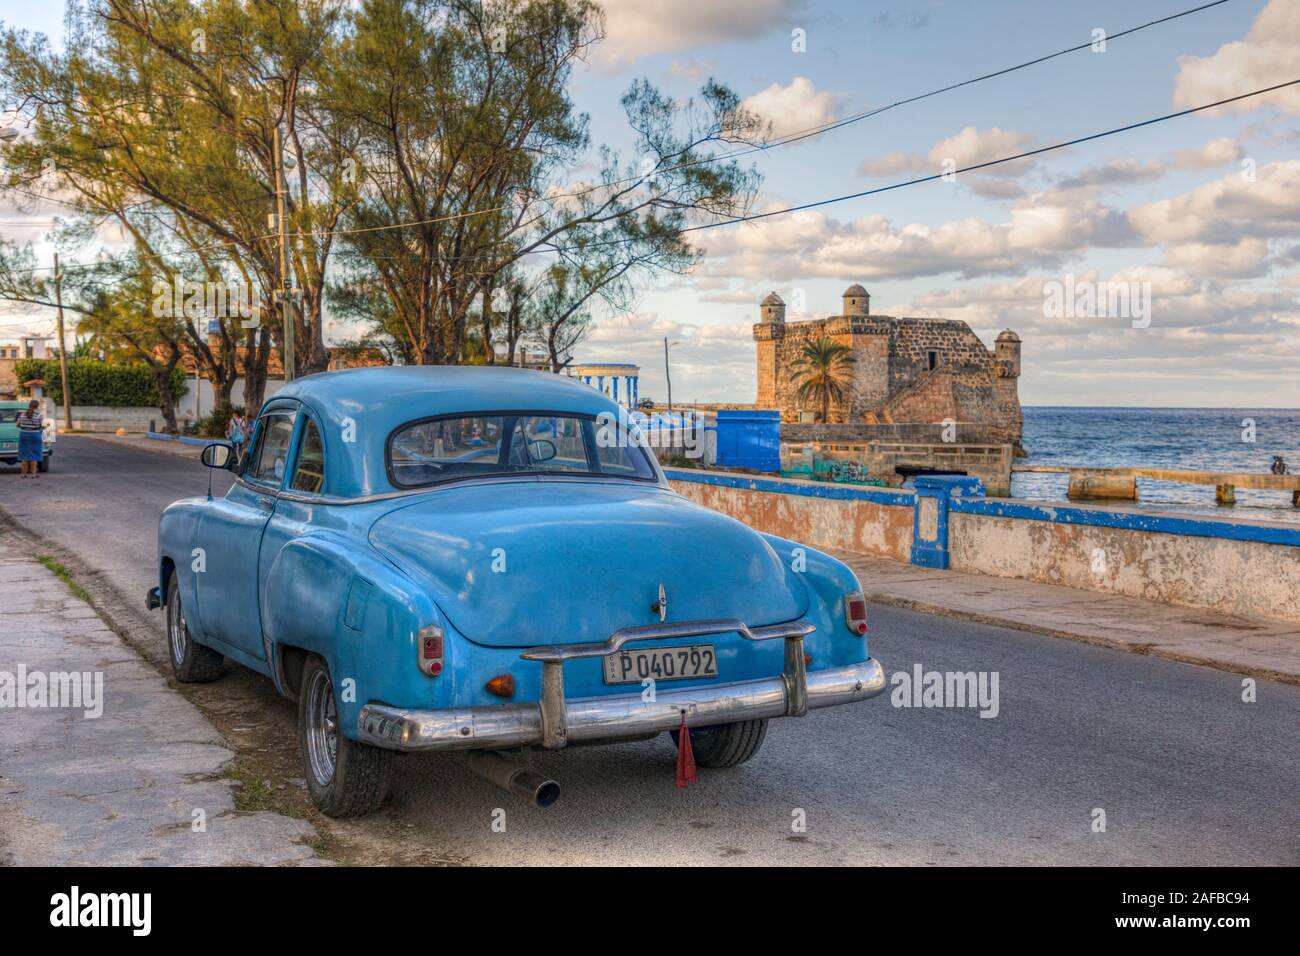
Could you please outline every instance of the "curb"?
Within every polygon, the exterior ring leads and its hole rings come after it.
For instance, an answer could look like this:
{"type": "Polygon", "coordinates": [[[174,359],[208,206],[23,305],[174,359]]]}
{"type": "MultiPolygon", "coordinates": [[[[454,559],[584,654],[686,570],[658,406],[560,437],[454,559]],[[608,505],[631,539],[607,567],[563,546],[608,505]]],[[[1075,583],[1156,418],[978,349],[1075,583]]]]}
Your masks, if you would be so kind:
{"type": "Polygon", "coordinates": [[[224,444],[229,446],[231,443],[216,439],[203,439],[184,436],[175,436],[159,433],[146,431],[143,434],[145,438],[157,440],[177,442],[195,445],[203,447],[212,444],[224,444]]]}
{"type": "Polygon", "coordinates": [[[1154,644],[1139,644],[1079,633],[971,611],[966,611],[878,592],[866,592],[867,601],[882,605],[955,619],[1058,638],[1177,662],[1207,667],[1225,672],[1292,685],[1300,686],[1300,675],[1189,654],[1154,644]]]}

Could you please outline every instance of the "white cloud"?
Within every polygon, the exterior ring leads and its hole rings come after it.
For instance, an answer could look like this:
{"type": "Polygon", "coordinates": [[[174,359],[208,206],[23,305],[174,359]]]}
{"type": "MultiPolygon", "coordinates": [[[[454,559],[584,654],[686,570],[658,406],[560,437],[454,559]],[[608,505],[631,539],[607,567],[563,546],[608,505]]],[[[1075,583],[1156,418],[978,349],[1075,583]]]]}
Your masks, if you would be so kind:
{"type": "Polygon", "coordinates": [[[1040,193],[1012,204],[1007,221],[996,222],[974,217],[948,221],[936,226],[917,223],[898,226],[883,215],[870,215],[851,221],[834,219],[823,211],[807,211],[746,224],[709,236],[705,273],[760,282],[819,277],[858,280],[928,276],[954,272],[966,276],[995,273],[1018,273],[1037,266],[1056,263],[1096,245],[1113,246],[1132,245],[1136,239],[1122,213],[1076,194],[1040,193]]]}
{"type": "Polygon", "coordinates": [[[1181,150],[1176,153],[1173,162],[1174,166],[1187,169],[1209,168],[1239,161],[1242,156],[1242,149],[1237,141],[1226,135],[1211,140],[1198,149],[1181,150]]]}
{"type": "Polygon", "coordinates": [[[1300,160],[1288,160],[1259,167],[1253,181],[1236,172],[1175,197],[1148,204],[1132,210],[1129,217],[1137,230],[1150,242],[1175,241],[1234,242],[1243,237],[1293,235],[1300,231],[1300,160]]]}
{"type": "Polygon", "coordinates": [[[606,16],[606,39],[596,47],[596,60],[607,69],[622,69],[643,57],[758,37],[790,22],[790,16],[802,4],[796,0],[625,0],[602,0],[606,16]]]}
{"type": "MultiPolygon", "coordinates": [[[[1293,0],[1271,0],[1256,19],[1245,39],[1225,44],[1208,57],[1183,56],[1175,79],[1173,100],[1176,108],[1188,108],[1273,85],[1279,82],[1300,77],[1300,4],[1293,0]]],[[[1257,109],[1266,104],[1272,104],[1290,114],[1300,114],[1300,85],[1262,96],[1240,101],[1221,108],[1239,112],[1257,109]]]]}
{"type": "MultiPolygon", "coordinates": [[[[958,133],[939,142],[930,150],[928,155],[932,168],[941,168],[945,161],[950,160],[959,168],[1008,156],[1023,151],[1034,141],[1030,134],[993,127],[981,130],[969,125],[958,133]]],[[[989,169],[987,175],[1017,175],[1027,169],[1032,160],[1022,160],[989,169]]]]}
{"type": "Polygon", "coordinates": [[[1122,185],[1147,180],[1157,179],[1166,173],[1164,167],[1157,161],[1140,162],[1132,159],[1115,159],[1087,169],[1061,180],[1057,187],[1067,189],[1094,186],[1122,185]]]}
{"type": "Polygon", "coordinates": [[[597,323],[592,335],[579,346],[575,357],[579,363],[602,362],[632,362],[640,367],[639,395],[663,402],[667,399],[667,385],[664,375],[664,338],[671,343],[670,355],[674,401],[681,404],[696,401],[751,401],[755,386],[755,356],[751,322],[716,324],[694,324],[668,319],[655,312],[643,312],[613,317],[597,323]]]}
{"type": "Polygon", "coordinates": [[[670,63],[666,72],[669,78],[684,81],[695,84],[717,71],[719,65],[713,60],[701,60],[689,58],[676,58],[670,63]]]}
{"type": "Polygon", "coordinates": [[[795,77],[786,87],[776,83],[745,99],[741,105],[762,117],[771,124],[773,136],[779,137],[835,121],[838,114],[837,96],[827,91],[817,91],[813,81],[806,77],[795,77]]]}
{"type": "Polygon", "coordinates": [[[865,159],[859,166],[857,172],[860,177],[884,177],[906,172],[933,171],[925,158],[917,154],[904,152],[893,152],[877,159],[865,159]]]}
{"type": "MultiPolygon", "coordinates": [[[[916,153],[896,152],[877,158],[864,160],[857,169],[858,175],[866,177],[883,177],[906,173],[939,173],[1002,158],[1022,152],[1034,142],[1033,137],[1026,133],[994,127],[982,130],[968,125],[955,134],[936,143],[925,156],[916,153]]],[[[982,181],[978,177],[1016,178],[1032,167],[1033,159],[1021,159],[970,173],[972,190],[992,198],[1017,198],[1023,191],[1005,185],[1001,186],[982,181]]]]}
{"type": "Polygon", "coordinates": [[[1167,244],[1166,259],[1172,265],[1185,268],[1195,275],[1210,277],[1241,277],[1262,276],[1268,272],[1268,243],[1261,238],[1245,237],[1235,243],[1217,243],[1187,242],[1167,244]]]}

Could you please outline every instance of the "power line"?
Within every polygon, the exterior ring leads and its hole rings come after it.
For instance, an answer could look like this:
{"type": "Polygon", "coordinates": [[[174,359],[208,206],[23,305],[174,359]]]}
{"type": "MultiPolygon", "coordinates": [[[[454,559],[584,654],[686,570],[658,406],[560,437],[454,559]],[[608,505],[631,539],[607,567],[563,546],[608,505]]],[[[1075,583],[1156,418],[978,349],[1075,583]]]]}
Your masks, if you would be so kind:
{"type": "MultiPolygon", "coordinates": [[[[795,131],[770,142],[655,170],[655,175],[769,150],[856,123],[902,106],[1034,66],[1068,54],[1092,48],[1093,40],[1085,42],[1020,63],[904,99],[836,121],[795,131]]],[[[313,232],[288,232],[287,236],[298,238],[321,238],[362,234],[436,224],[506,211],[515,207],[504,205],[437,217],[382,225],[313,232]]],[[[139,261],[211,251],[233,247],[249,248],[255,243],[279,238],[275,232],[251,237],[247,240],[222,240],[207,246],[199,246],[187,251],[147,254],[136,257],[139,261]]],[[[1225,4],[1231,0],[1213,0],[1199,6],[1188,9],[1107,35],[1107,42],[1225,4]]],[[[643,175],[614,180],[571,192],[547,197],[548,201],[582,197],[596,191],[646,179],[643,175]]],[[[855,198],[926,181],[938,177],[925,177],[868,191],[841,198],[855,198]]],[[[779,214],[784,211],[775,212],[686,228],[683,232],[692,231],[779,214]]],[[[471,256],[439,257],[440,261],[463,261],[501,258],[497,255],[480,254],[471,256]]],[[[73,204],[45,197],[35,197],[66,205],[73,204]]],[[[604,245],[626,242],[630,239],[593,244],[604,245]]],[[[142,205],[154,200],[141,200],[128,206],[142,205]]],[[[559,247],[551,245],[541,249],[559,251],[559,247]]],[[[46,271],[49,267],[40,267],[27,272],[46,271]]],[[[1022,154],[1031,155],[1054,147],[1022,154]]],[[[1151,122],[1184,114],[1173,114],[1151,122]]],[[[71,266],[70,269],[81,269],[87,266],[71,266]]],[[[1019,156],[994,162],[1007,162],[1019,156]]],[[[811,207],[793,207],[790,211],[811,207]]],[[[819,204],[841,200],[825,200],[819,204]]]]}
{"type": "MultiPolygon", "coordinates": [[[[742,217],[738,217],[684,228],[681,232],[694,232],[773,217],[864,197],[941,179],[945,176],[984,169],[1091,141],[1193,114],[1300,84],[1300,78],[1194,107],[1042,147],[995,159],[867,190],[742,217]]],[[[597,243],[591,243],[584,247],[621,244],[632,240],[620,239],[597,243]]]]}
{"type": "MultiPolygon", "coordinates": [[[[1094,40],[1086,42],[988,73],[894,102],[885,106],[837,120],[785,134],[772,141],[651,171],[656,175],[770,150],[865,120],[901,106],[913,103],[963,87],[1012,73],[1072,53],[1092,48],[1094,40]]],[[[334,230],[325,235],[345,235],[440,223],[448,218],[461,218],[504,211],[513,207],[501,206],[460,214],[456,216],[353,229],[334,230]]],[[[1105,36],[1108,42],[1224,4],[1231,0],[1213,0],[1207,3],[1105,36]]],[[[551,201],[584,196],[596,191],[645,179],[645,174],[615,180],[568,193],[563,193],[548,197],[551,201]]],[[[300,236],[305,233],[289,233],[300,236]]]]}
{"type": "MultiPolygon", "coordinates": [[[[953,84],[845,118],[786,134],[770,145],[758,146],[731,155],[740,155],[794,142],[875,116],[900,106],[910,104],[966,86],[1001,76],[1069,54],[1092,48],[1094,41],[1090,41],[973,78],[953,84]]],[[[1189,9],[1105,36],[1104,40],[1108,42],[1159,25],[1221,5],[1230,0],[1215,0],[1189,9]]]]}

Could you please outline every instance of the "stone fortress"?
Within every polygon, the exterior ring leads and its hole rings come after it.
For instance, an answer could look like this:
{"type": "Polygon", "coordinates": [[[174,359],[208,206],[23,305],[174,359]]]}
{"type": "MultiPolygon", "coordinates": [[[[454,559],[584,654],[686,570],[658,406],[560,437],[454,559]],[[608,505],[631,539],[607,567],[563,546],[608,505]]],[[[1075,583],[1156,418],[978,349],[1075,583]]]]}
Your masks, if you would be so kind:
{"type": "Polygon", "coordinates": [[[958,320],[870,315],[870,294],[856,283],[843,292],[842,313],[825,318],[786,323],[784,301],[773,292],[760,303],[761,321],[752,328],[757,347],[757,409],[780,409],[782,422],[806,421],[819,411],[814,403],[802,407],[796,395],[801,381],[794,367],[807,343],[826,338],[849,346],[856,361],[845,370],[845,401],[830,405],[830,422],[872,425],[955,422],[982,426],[993,439],[1019,446],[1023,416],[1018,396],[1021,340],[1011,329],[1000,333],[991,353],[965,322],[958,320]]]}

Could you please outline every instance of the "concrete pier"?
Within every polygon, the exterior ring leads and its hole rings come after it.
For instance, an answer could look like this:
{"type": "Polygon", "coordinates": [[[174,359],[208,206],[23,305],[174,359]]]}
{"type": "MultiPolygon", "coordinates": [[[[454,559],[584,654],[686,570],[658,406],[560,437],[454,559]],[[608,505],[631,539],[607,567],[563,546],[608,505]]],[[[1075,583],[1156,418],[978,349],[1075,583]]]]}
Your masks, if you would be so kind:
{"type": "Polygon", "coordinates": [[[1010,470],[1020,473],[1065,473],[1069,474],[1068,497],[1077,500],[1100,499],[1138,500],[1136,481],[1137,477],[1181,483],[1215,485],[1217,502],[1227,506],[1235,503],[1235,490],[1239,488],[1284,491],[1292,492],[1292,505],[1300,508],[1300,475],[1276,475],[1268,473],[1239,473],[1157,468],[1113,468],[1103,469],[1048,465],[1017,465],[1010,470]]]}

